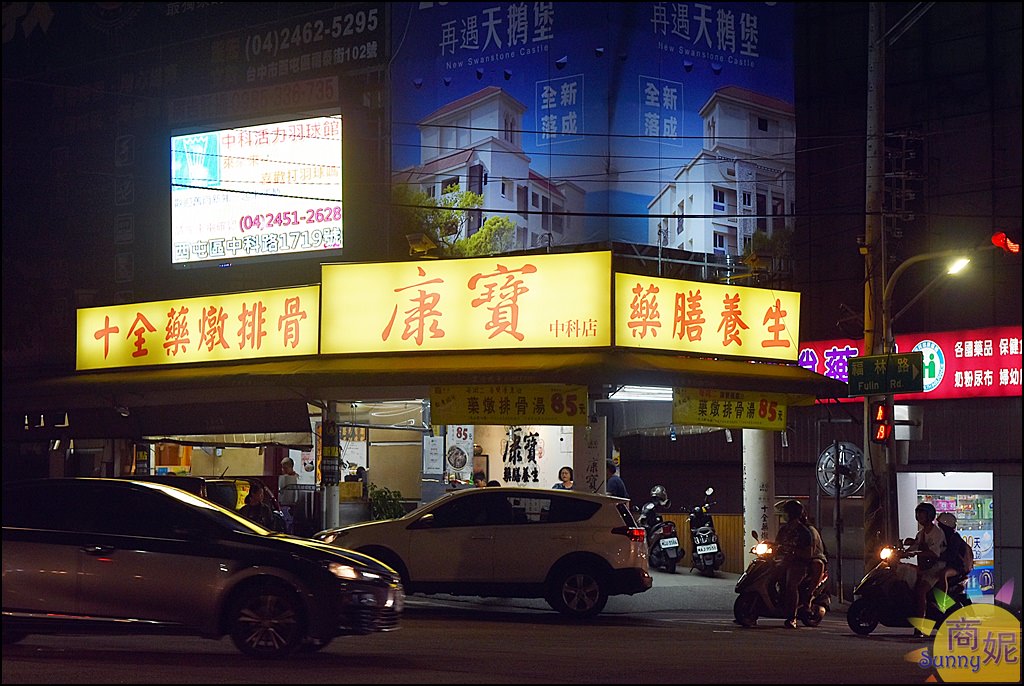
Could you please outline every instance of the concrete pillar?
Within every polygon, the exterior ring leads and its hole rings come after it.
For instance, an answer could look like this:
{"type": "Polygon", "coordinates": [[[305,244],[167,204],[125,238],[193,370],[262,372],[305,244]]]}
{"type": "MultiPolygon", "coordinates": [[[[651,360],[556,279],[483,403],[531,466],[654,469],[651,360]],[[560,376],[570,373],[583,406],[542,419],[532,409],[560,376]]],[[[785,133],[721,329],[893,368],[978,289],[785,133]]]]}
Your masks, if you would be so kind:
{"type": "Polygon", "coordinates": [[[323,481],[322,485],[323,493],[323,529],[339,527],[340,522],[340,494],[339,483],[341,479],[340,468],[340,446],[337,428],[337,402],[331,401],[326,404],[322,414],[322,454],[323,460],[322,471],[323,481]]]}
{"type": "MultiPolygon", "coordinates": [[[[774,540],[777,530],[777,518],[774,513],[775,491],[774,461],[772,437],[774,432],[754,429],[742,429],[743,510],[744,514],[744,550],[748,551],[753,544],[750,532],[757,531],[760,538],[774,540]]],[[[747,551],[744,559],[744,565],[753,559],[747,551]]]]}

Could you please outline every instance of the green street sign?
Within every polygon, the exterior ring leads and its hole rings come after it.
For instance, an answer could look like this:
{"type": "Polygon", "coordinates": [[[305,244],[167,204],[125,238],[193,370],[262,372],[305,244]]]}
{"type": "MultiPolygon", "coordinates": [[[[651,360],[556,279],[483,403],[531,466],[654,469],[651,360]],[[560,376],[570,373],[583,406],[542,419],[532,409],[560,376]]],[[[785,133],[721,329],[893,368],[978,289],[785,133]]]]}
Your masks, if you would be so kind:
{"type": "Polygon", "coordinates": [[[885,355],[861,356],[850,358],[848,362],[848,393],[849,397],[919,392],[923,392],[923,352],[911,352],[909,353],[896,353],[885,355]]]}

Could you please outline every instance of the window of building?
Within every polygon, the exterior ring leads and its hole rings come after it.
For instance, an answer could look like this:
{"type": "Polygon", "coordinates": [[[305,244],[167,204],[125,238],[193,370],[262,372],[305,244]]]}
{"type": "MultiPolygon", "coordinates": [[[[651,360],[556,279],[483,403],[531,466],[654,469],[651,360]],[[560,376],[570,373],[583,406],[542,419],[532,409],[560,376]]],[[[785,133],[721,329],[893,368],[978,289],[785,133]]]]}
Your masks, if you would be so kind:
{"type": "Polygon", "coordinates": [[[541,206],[542,214],[541,218],[542,222],[542,229],[545,233],[551,230],[551,199],[545,196],[542,200],[541,206]]]}
{"type": "Polygon", "coordinates": [[[758,125],[758,130],[764,132],[768,132],[768,121],[766,118],[758,117],[757,123],[758,125]]]}
{"type": "Polygon", "coordinates": [[[752,194],[745,190],[742,194],[742,202],[743,206],[748,208],[752,206],[752,194]]]}
{"type": "Polygon", "coordinates": [[[767,216],[767,197],[763,194],[756,194],[756,212],[758,216],[756,220],[756,229],[759,231],[766,232],[768,224],[767,216]]]}
{"type": "Polygon", "coordinates": [[[524,216],[528,216],[528,195],[529,191],[527,186],[518,186],[517,191],[517,209],[520,214],[524,216]]]}
{"type": "Polygon", "coordinates": [[[726,208],[726,196],[724,190],[717,188],[713,188],[713,209],[716,211],[720,211],[724,212],[726,208]]]}
{"type": "Polygon", "coordinates": [[[506,198],[511,198],[514,186],[514,185],[512,180],[503,177],[501,184],[501,197],[506,198]]]}
{"type": "Polygon", "coordinates": [[[552,209],[552,219],[551,226],[553,232],[561,234],[564,233],[565,221],[564,209],[561,205],[553,204],[552,209]]]}
{"type": "Polygon", "coordinates": [[[534,192],[531,195],[531,206],[535,208],[539,208],[539,197],[538,193],[534,192]]]}
{"type": "Polygon", "coordinates": [[[446,194],[452,192],[456,192],[460,190],[460,182],[458,176],[453,176],[444,179],[441,183],[441,193],[446,194]]]}
{"type": "Polygon", "coordinates": [[[685,202],[680,202],[677,206],[677,217],[675,221],[675,226],[676,234],[682,234],[684,229],[685,202]]]}

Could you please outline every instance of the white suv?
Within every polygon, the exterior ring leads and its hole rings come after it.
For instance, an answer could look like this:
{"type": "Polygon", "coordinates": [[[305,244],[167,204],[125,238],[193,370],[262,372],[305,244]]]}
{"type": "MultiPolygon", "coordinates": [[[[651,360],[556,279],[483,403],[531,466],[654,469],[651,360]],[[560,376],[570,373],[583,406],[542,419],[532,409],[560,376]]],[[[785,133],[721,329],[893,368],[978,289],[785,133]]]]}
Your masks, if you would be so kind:
{"type": "Polygon", "coordinates": [[[568,491],[505,487],[486,487],[452,492],[398,519],[364,523],[320,532],[313,538],[372,556],[399,572],[407,592],[506,597],[543,598],[555,609],[572,617],[587,618],[601,613],[610,595],[642,593],[651,587],[644,530],[636,522],[625,499],[568,491]]]}

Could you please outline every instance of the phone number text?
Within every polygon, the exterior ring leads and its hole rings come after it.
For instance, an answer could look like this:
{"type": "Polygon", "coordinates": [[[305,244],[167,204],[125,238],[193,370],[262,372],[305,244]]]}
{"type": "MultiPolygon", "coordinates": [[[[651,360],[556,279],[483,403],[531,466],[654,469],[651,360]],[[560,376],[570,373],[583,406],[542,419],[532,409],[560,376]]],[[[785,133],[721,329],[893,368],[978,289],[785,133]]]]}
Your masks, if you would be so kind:
{"type": "Polygon", "coordinates": [[[293,211],[262,213],[255,215],[243,215],[239,220],[239,227],[243,232],[255,229],[259,230],[301,224],[315,224],[342,220],[342,206],[330,206],[325,208],[307,209],[301,213],[297,211],[293,211]]]}

